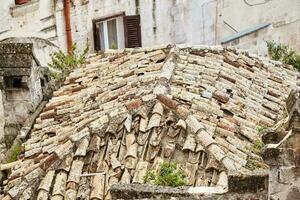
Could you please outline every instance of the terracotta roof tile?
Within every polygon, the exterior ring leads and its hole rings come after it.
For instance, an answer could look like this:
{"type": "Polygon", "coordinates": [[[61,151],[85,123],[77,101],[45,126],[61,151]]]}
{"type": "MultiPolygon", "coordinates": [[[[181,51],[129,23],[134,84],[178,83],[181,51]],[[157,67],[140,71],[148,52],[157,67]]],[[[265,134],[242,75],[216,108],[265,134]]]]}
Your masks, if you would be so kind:
{"type": "Polygon", "coordinates": [[[37,119],[28,139],[24,144],[24,158],[14,166],[5,188],[6,198],[22,199],[35,193],[39,199],[49,199],[60,200],[65,198],[100,199],[110,199],[110,186],[116,182],[131,183],[142,183],[147,170],[157,170],[162,162],[178,162],[188,174],[187,184],[191,186],[227,186],[227,170],[237,170],[244,171],[251,170],[247,165],[249,158],[259,163],[264,162],[253,148],[256,142],[262,139],[256,127],[271,127],[285,110],[285,101],[292,90],[297,88],[297,72],[290,67],[261,58],[250,56],[246,53],[218,47],[204,47],[170,46],[168,47],[129,49],[90,57],[87,63],[76,69],[67,77],[64,84],[53,96],[37,119]]]}

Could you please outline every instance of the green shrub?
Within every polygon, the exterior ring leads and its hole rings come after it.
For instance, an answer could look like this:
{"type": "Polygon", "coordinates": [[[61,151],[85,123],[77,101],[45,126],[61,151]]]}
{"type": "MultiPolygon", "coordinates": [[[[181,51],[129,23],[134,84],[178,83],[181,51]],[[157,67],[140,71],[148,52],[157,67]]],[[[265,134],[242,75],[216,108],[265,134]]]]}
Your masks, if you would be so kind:
{"type": "Polygon", "coordinates": [[[17,144],[11,148],[14,148],[10,150],[12,151],[11,152],[8,158],[7,157],[7,161],[8,163],[16,161],[21,153],[21,144],[17,144]]]}
{"type": "Polygon", "coordinates": [[[87,46],[81,54],[77,54],[76,52],[77,48],[76,42],[72,47],[72,49],[70,53],[69,54],[65,54],[63,51],[59,50],[58,52],[54,52],[51,56],[52,61],[49,64],[49,66],[53,68],[58,70],[58,72],[53,72],[53,71],[50,73],[51,77],[57,80],[67,75],[73,69],[79,65],[84,63],[86,59],[86,56],[88,52],[89,48],[87,46]]]}
{"type": "Polygon", "coordinates": [[[186,176],[183,170],[174,163],[163,163],[160,167],[160,168],[157,174],[153,171],[148,171],[145,177],[144,178],[144,182],[147,183],[156,185],[161,186],[166,186],[177,187],[182,186],[186,184],[185,179],[186,176]]]}
{"type": "Polygon", "coordinates": [[[298,55],[295,51],[291,50],[288,46],[282,44],[278,44],[273,41],[267,41],[266,44],[267,42],[268,53],[271,58],[271,59],[283,62],[283,63],[294,66],[296,69],[300,70],[300,55],[298,55]]]}

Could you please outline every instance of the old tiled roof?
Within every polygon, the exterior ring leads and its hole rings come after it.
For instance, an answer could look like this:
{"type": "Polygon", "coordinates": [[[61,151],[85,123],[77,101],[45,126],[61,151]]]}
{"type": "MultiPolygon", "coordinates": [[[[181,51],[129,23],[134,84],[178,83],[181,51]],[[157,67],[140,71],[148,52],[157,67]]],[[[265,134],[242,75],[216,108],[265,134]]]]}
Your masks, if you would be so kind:
{"type": "Polygon", "coordinates": [[[66,80],[64,85],[54,95],[37,119],[28,139],[24,144],[24,156],[14,167],[5,187],[6,199],[26,199],[32,195],[41,200],[49,198],[53,200],[68,199],[110,199],[109,189],[111,185],[118,182],[131,183],[142,183],[147,170],[157,170],[160,164],[165,161],[177,162],[188,172],[187,184],[191,186],[222,186],[228,170],[248,171],[265,166],[256,148],[261,141],[260,128],[272,126],[285,111],[285,101],[291,90],[297,87],[297,73],[289,66],[255,57],[251,57],[246,53],[215,47],[202,48],[173,46],[148,49],[143,48],[94,56],[90,58],[86,64],[74,70],[66,80]]]}

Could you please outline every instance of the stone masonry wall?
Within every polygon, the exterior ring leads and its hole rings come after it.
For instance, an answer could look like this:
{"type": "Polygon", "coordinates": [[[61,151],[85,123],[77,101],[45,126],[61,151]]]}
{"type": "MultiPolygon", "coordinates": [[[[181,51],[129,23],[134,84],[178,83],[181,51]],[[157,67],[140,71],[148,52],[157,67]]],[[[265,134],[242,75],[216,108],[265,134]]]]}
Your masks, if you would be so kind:
{"type": "Polygon", "coordinates": [[[282,148],[277,151],[278,158],[274,159],[274,163],[267,163],[271,165],[269,175],[270,173],[269,184],[269,196],[271,200],[300,200],[300,167],[298,161],[294,158],[296,158],[294,150],[291,148],[284,149],[282,148]]]}
{"type": "Polygon", "coordinates": [[[187,199],[194,200],[236,200],[240,199],[245,200],[267,200],[268,186],[268,173],[265,171],[256,171],[243,174],[236,172],[228,172],[228,187],[227,189],[216,187],[206,187],[194,188],[184,187],[176,188],[168,187],[156,186],[141,184],[117,184],[112,186],[110,190],[111,191],[112,199],[117,200],[137,199],[142,200],[170,200],[168,199],[177,200],[183,200],[187,199]]]}

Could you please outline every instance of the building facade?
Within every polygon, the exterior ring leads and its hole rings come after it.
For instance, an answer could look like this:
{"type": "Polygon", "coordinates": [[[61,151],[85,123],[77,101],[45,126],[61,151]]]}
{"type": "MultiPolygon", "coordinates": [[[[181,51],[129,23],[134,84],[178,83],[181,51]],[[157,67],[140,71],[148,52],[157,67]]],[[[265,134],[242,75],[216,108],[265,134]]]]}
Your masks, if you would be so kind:
{"type": "MultiPolygon", "coordinates": [[[[88,45],[92,51],[110,49],[141,46],[145,47],[159,44],[174,43],[209,44],[220,44],[238,47],[264,56],[267,52],[265,41],[273,40],[287,45],[299,52],[300,20],[300,2],[296,0],[285,1],[245,0],[162,0],[71,0],[71,10],[70,15],[72,36],[81,51],[88,45]]],[[[67,49],[65,21],[63,0],[27,0],[22,5],[17,5],[14,0],[9,0],[2,3],[0,8],[2,15],[0,29],[0,40],[9,37],[39,37],[48,40],[63,49],[67,49]]]]}
{"type": "Polygon", "coordinates": [[[282,43],[289,46],[294,50],[300,52],[300,1],[296,0],[240,0],[222,0],[221,6],[222,20],[220,27],[221,43],[225,45],[238,47],[249,51],[263,55],[267,53],[266,41],[274,40],[275,42],[282,43]]]}
{"type": "MultiPolygon", "coordinates": [[[[122,0],[71,0],[71,12],[70,16],[73,41],[77,43],[79,49],[82,50],[89,44],[91,51],[112,48],[119,48],[141,46],[151,46],[159,44],[174,43],[215,44],[219,43],[218,28],[217,26],[219,18],[217,13],[219,1],[193,0],[188,1],[184,0],[122,0]]],[[[17,6],[14,0],[10,0],[2,3],[1,8],[2,18],[0,28],[0,40],[9,37],[38,37],[46,39],[52,42],[66,51],[66,38],[64,8],[64,0],[59,0],[55,1],[49,0],[31,0],[24,4],[17,6]]]]}

